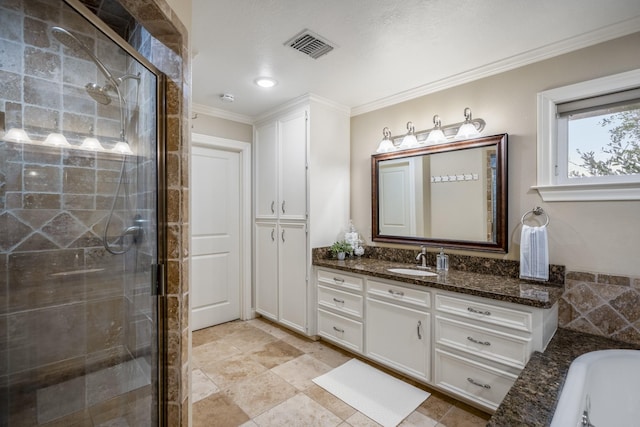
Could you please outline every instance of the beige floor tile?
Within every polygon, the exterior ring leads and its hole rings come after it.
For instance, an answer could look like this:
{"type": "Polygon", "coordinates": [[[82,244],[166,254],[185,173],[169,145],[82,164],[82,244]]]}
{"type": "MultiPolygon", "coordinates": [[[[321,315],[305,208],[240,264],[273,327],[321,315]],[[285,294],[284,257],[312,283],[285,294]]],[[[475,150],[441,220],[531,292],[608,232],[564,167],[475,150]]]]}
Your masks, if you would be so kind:
{"type": "Polygon", "coordinates": [[[239,354],[220,361],[207,364],[202,366],[201,369],[219,388],[225,389],[231,386],[232,384],[245,379],[254,377],[262,373],[268,371],[266,367],[251,359],[249,355],[239,354]]]}
{"type": "Polygon", "coordinates": [[[399,427],[434,427],[437,425],[437,421],[417,411],[415,411],[412,413],[399,424],[399,427]]]}
{"type": "Polygon", "coordinates": [[[489,416],[479,411],[469,408],[466,410],[456,406],[453,406],[439,422],[438,427],[485,427],[487,423],[489,416]]]}
{"type": "Polygon", "coordinates": [[[435,420],[439,420],[453,407],[456,402],[454,399],[435,391],[417,408],[417,411],[435,420]]]}
{"type": "Polygon", "coordinates": [[[382,427],[382,426],[366,416],[360,412],[356,412],[356,413],[347,419],[346,421],[350,426],[355,427],[382,427]]]}
{"type": "Polygon", "coordinates": [[[205,344],[204,344],[192,350],[192,360],[195,366],[200,367],[216,362],[241,353],[243,352],[236,347],[228,343],[220,340],[205,344]]]}
{"type": "Polygon", "coordinates": [[[342,420],[322,406],[304,394],[300,393],[258,416],[254,420],[259,426],[264,427],[298,426],[313,427],[333,427],[338,425],[342,420]]]}
{"type": "Polygon", "coordinates": [[[294,333],[290,331],[269,321],[262,318],[257,318],[247,321],[250,325],[255,327],[266,332],[279,339],[289,336],[294,333]]]}
{"type": "Polygon", "coordinates": [[[221,330],[218,326],[214,326],[216,327],[211,327],[202,329],[192,332],[192,348],[195,348],[199,346],[219,339],[223,337],[226,333],[221,330]]]}
{"type": "Polygon", "coordinates": [[[290,335],[281,339],[290,344],[305,353],[314,353],[312,352],[317,351],[322,347],[326,345],[320,341],[315,341],[299,335],[290,335]]]}
{"type": "Polygon", "coordinates": [[[315,384],[305,390],[304,393],[318,403],[329,410],[343,420],[345,420],[354,414],[357,411],[352,407],[317,385],[315,384]]]}
{"type": "Polygon", "coordinates": [[[300,350],[285,342],[280,340],[263,345],[263,346],[250,351],[252,359],[269,369],[289,361],[304,354],[300,350]]]}
{"type": "Polygon", "coordinates": [[[306,354],[287,362],[270,370],[284,379],[299,390],[305,390],[313,385],[312,379],[329,371],[333,368],[310,355],[306,354]]]}
{"type": "Polygon", "coordinates": [[[252,420],[250,420],[245,423],[242,424],[238,427],[260,427],[252,420]]]}
{"type": "Polygon", "coordinates": [[[342,350],[325,345],[321,345],[320,347],[308,353],[317,359],[325,363],[333,368],[340,366],[348,361],[354,357],[346,352],[342,350]]]}
{"type": "Polygon", "coordinates": [[[247,352],[262,346],[271,342],[277,341],[277,338],[255,327],[250,327],[250,329],[243,330],[239,330],[229,334],[218,341],[231,345],[239,349],[243,352],[247,352]]]}
{"type": "Polygon", "coordinates": [[[193,404],[192,427],[236,427],[250,420],[250,418],[242,409],[226,396],[222,393],[218,393],[201,400],[193,404]]]}
{"type": "Polygon", "coordinates": [[[220,391],[219,387],[203,372],[199,369],[194,369],[192,372],[191,384],[192,390],[192,402],[197,402],[207,397],[220,391]]]}
{"type": "Polygon", "coordinates": [[[239,381],[223,391],[223,393],[239,406],[246,413],[252,418],[295,395],[297,389],[283,379],[269,370],[258,376],[239,381]]]}

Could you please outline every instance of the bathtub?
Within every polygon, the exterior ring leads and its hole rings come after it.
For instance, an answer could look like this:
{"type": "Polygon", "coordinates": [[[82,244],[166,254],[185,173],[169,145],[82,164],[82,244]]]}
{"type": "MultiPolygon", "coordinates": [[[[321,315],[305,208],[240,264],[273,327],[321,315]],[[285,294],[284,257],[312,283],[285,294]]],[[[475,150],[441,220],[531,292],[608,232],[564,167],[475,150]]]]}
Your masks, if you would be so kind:
{"type": "Polygon", "coordinates": [[[579,426],[612,427],[640,426],[640,350],[604,350],[587,353],[575,359],[570,366],[550,427],[570,427],[579,426]]]}

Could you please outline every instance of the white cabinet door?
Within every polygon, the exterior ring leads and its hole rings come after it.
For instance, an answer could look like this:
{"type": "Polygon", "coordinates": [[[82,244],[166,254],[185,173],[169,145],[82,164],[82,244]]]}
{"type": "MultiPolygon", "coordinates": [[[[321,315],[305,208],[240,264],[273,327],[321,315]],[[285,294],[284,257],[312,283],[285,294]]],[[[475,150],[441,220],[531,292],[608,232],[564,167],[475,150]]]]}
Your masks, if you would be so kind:
{"type": "Polygon", "coordinates": [[[277,128],[276,122],[272,122],[256,128],[255,135],[255,199],[256,218],[261,219],[275,219],[277,216],[279,203],[277,192],[278,188],[277,179],[278,179],[277,128]]]}
{"type": "Polygon", "coordinates": [[[367,302],[366,327],[366,354],[373,359],[393,367],[414,377],[426,380],[430,379],[429,361],[430,337],[430,317],[429,313],[402,306],[368,298],[367,302]]]}
{"type": "Polygon", "coordinates": [[[306,196],[307,182],[307,163],[306,159],[307,145],[307,123],[306,110],[301,110],[283,118],[278,121],[279,150],[279,181],[280,185],[278,213],[281,220],[305,220],[307,215],[307,200],[306,196]]]}
{"type": "Polygon", "coordinates": [[[279,229],[279,262],[279,321],[306,334],[307,302],[307,272],[306,227],[305,223],[281,223],[279,229]]]}
{"type": "Polygon", "coordinates": [[[278,321],[278,230],[275,222],[269,223],[261,223],[257,222],[255,225],[255,275],[256,311],[264,316],[276,321],[278,321]]]}

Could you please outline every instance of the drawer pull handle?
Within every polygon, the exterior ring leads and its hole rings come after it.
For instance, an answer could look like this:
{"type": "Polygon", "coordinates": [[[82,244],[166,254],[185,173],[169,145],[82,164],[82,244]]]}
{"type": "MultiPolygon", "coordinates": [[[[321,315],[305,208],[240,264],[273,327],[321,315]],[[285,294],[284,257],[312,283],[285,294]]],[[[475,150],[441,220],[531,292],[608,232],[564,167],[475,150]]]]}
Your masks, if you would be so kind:
{"type": "Polygon", "coordinates": [[[490,311],[483,311],[475,309],[471,307],[468,307],[468,311],[472,313],[485,315],[490,317],[491,313],[490,311]]]}
{"type": "Polygon", "coordinates": [[[274,204],[275,206],[275,201],[272,201],[271,204],[271,211],[273,215],[275,213],[274,204]]]}
{"type": "Polygon", "coordinates": [[[395,291],[391,289],[389,289],[388,292],[392,295],[396,296],[400,296],[400,297],[404,296],[404,292],[399,291],[395,291]]]}
{"type": "Polygon", "coordinates": [[[275,241],[274,232],[275,234],[275,229],[272,229],[271,232],[271,237],[272,241],[275,241]]]}
{"type": "Polygon", "coordinates": [[[345,280],[341,278],[337,278],[335,277],[333,278],[334,282],[342,284],[346,281],[345,280]]]}
{"type": "Polygon", "coordinates": [[[467,381],[474,385],[487,389],[489,389],[492,387],[488,384],[484,384],[480,383],[469,377],[468,376],[467,381]]]}
{"type": "Polygon", "coordinates": [[[345,302],[344,300],[336,299],[338,298],[333,298],[333,301],[337,303],[344,304],[345,302]]]}
{"type": "Polygon", "coordinates": [[[467,339],[472,342],[476,344],[487,346],[490,346],[491,344],[490,342],[486,341],[481,341],[477,340],[472,337],[468,336],[467,339]]]}
{"type": "Polygon", "coordinates": [[[333,326],[334,331],[341,333],[344,333],[345,332],[344,329],[336,328],[338,327],[333,326]]]}
{"type": "Polygon", "coordinates": [[[285,202],[283,199],[281,206],[282,213],[284,214],[286,213],[285,210],[285,202]]]}
{"type": "Polygon", "coordinates": [[[422,340],[422,336],[420,330],[422,325],[420,320],[419,322],[418,320],[417,327],[417,333],[418,339],[422,340]]]}

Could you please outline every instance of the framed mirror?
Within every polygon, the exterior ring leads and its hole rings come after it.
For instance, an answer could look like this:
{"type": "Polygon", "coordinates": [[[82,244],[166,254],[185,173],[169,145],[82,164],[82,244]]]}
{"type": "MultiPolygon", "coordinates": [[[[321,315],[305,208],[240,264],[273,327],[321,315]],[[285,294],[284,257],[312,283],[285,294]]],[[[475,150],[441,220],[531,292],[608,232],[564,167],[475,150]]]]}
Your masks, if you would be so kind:
{"type": "Polygon", "coordinates": [[[411,244],[507,253],[507,134],[490,136],[372,155],[372,241],[411,244]]]}

